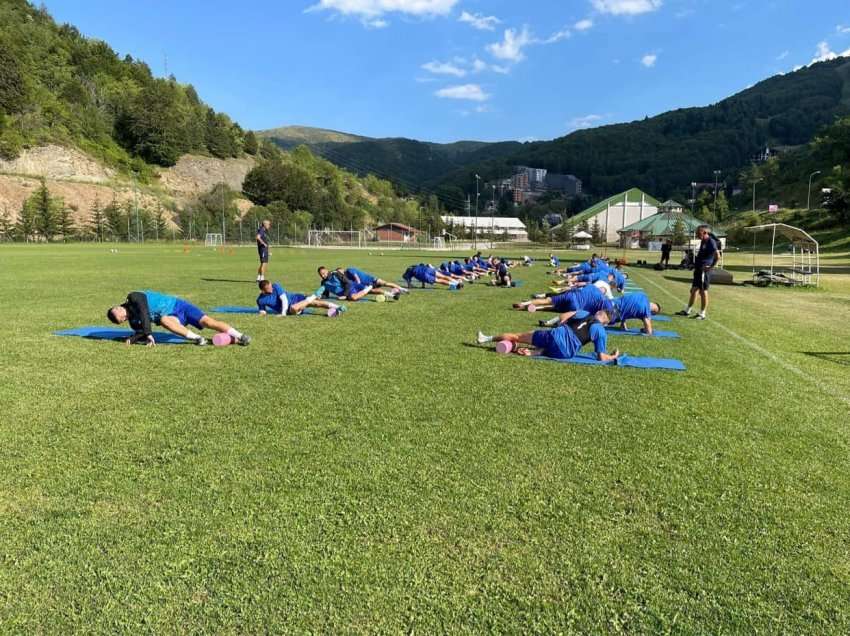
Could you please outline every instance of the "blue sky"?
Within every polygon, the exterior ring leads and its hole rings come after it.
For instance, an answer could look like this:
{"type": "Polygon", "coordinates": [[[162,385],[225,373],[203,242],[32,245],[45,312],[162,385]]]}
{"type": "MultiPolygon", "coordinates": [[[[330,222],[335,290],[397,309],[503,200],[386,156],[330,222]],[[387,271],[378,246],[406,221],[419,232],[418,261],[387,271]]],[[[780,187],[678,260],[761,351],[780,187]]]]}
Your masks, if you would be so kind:
{"type": "Polygon", "coordinates": [[[679,107],[711,104],[770,76],[822,58],[850,53],[850,2],[844,0],[504,0],[182,0],[46,0],[46,6],[58,21],[72,23],[87,35],[107,41],[118,52],[146,60],[157,75],[164,75],[165,67],[181,81],[194,84],[205,101],[235,118],[245,128],[262,129],[292,124],[323,127],[377,137],[400,136],[441,142],[457,140],[552,139],[577,128],[638,119],[679,107]]]}

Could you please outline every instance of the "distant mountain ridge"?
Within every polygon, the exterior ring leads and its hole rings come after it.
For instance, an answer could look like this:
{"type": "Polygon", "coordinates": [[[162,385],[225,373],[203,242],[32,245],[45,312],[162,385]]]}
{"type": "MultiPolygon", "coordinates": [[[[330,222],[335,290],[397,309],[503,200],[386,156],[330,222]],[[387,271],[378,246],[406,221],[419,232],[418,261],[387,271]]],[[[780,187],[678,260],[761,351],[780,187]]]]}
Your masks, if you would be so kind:
{"type": "MultiPolygon", "coordinates": [[[[637,187],[664,198],[687,195],[690,182],[712,180],[714,170],[720,170],[725,180],[735,175],[766,147],[793,147],[808,144],[823,127],[850,113],[850,59],[840,58],[767,79],[746,90],[709,106],[679,109],[641,120],[578,131],[550,141],[523,143],[510,141],[494,143],[468,141],[440,144],[400,138],[347,140],[343,143],[325,140],[307,145],[328,160],[360,174],[372,173],[390,180],[406,191],[433,191],[454,204],[474,190],[474,174],[479,174],[486,182],[509,176],[513,165],[526,165],[579,176],[587,193],[600,196],[637,187]]],[[[280,146],[287,142],[268,131],[263,134],[280,146]]]]}

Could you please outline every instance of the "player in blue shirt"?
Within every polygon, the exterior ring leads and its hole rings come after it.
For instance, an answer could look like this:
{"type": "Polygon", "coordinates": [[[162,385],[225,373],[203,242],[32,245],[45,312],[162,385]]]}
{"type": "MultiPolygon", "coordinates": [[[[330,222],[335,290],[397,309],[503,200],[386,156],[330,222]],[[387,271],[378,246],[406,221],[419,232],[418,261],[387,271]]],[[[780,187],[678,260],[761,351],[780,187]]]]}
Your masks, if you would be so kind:
{"type": "Polygon", "coordinates": [[[697,235],[701,241],[699,249],[695,259],[694,275],[688,305],[676,315],[690,316],[697,294],[699,294],[701,302],[701,311],[694,317],[699,320],[705,320],[709,302],[708,291],[710,286],[712,273],[720,255],[720,241],[712,234],[709,225],[700,225],[697,229],[697,235]]]}
{"type": "Polygon", "coordinates": [[[265,279],[266,275],[270,252],[270,243],[271,241],[269,232],[271,225],[271,221],[267,219],[262,221],[257,232],[256,239],[259,259],[260,261],[257,277],[258,282],[265,279]]]}
{"type": "Polygon", "coordinates": [[[593,314],[599,311],[613,312],[613,306],[611,302],[598,287],[592,285],[579,288],[545,298],[532,300],[514,304],[514,308],[522,310],[527,309],[528,305],[532,304],[545,311],[555,311],[560,315],[546,321],[540,320],[540,326],[553,327],[569,319],[577,312],[584,311],[593,314]]]}
{"type": "Polygon", "coordinates": [[[502,259],[498,258],[494,258],[492,262],[495,269],[494,277],[490,284],[494,286],[509,287],[513,287],[513,282],[507,263],[502,259]]]}
{"type": "Polygon", "coordinates": [[[375,289],[387,287],[394,291],[393,294],[403,293],[407,293],[408,290],[392,282],[385,280],[356,268],[350,267],[344,269],[344,274],[347,279],[355,284],[370,285],[375,289]]]}
{"type": "MultiPolygon", "coordinates": [[[[472,282],[473,280],[471,276],[467,276],[465,272],[459,274],[453,271],[453,263],[449,262],[441,262],[438,272],[456,281],[467,282],[472,282]]],[[[462,272],[462,268],[455,268],[461,270],[462,272]]]]}
{"type": "Polygon", "coordinates": [[[477,343],[482,344],[505,341],[512,343],[514,353],[527,356],[536,355],[559,359],[569,359],[575,357],[585,345],[592,343],[597,359],[604,362],[615,360],[621,355],[616,349],[612,354],[607,354],[607,335],[605,329],[610,320],[610,315],[603,310],[594,314],[579,312],[568,321],[552,330],[540,330],[523,333],[506,333],[488,337],[479,331],[477,335],[477,343]],[[532,348],[520,347],[521,344],[530,346],[532,348]]]}
{"type": "Polygon", "coordinates": [[[321,265],[317,270],[321,280],[321,286],[316,294],[325,297],[334,296],[344,300],[357,301],[369,295],[374,295],[381,301],[387,299],[398,300],[400,293],[400,288],[385,292],[369,283],[361,282],[356,282],[346,275],[346,271],[341,268],[332,271],[321,265]]]}
{"type": "Polygon", "coordinates": [[[643,321],[643,325],[642,331],[650,336],[653,333],[652,316],[660,313],[660,306],[656,303],[651,302],[646,294],[641,292],[633,292],[616,299],[613,302],[614,310],[612,323],[619,323],[621,329],[625,329],[627,320],[637,319],[643,321]]]}
{"type": "Polygon", "coordinates": [[[200,330],[208,328],[218,332],[227,334],[240,345],[246,346],[252,341],[249,336],[240,332],[228,324],[212,318],[195,305],[177,297],[149,290],[130,292],[125,303],[111,307],[107,312],[108,319],[114,324],[121,324],[128,321],[135,334],[125,341],[128,345],[143,342],[149,347],[155,346],[151,325],[156,324],[175,334],[202,346],[209,344],[205,338],[187,328],[187,325],[200,330]]]}
{"type": "Polygon", "coordinates": [[[461,289],[465,284],[461,281],[457,281],[442,274],[431,265],[429,264],[420,263],[420,264],[408,267],[401,277],[406,281],[408,288],[414,279],[419,281],[423,287],[427,284],[434,285],[439,284],[448,286],[451,289],[461,289]]]}
{"type": "Polygon", "coordinates": [[[260,293],[256,301],[261,316],[269,314],[283,316],[300,314],[309,307],[326,309],[328,317],[334,317],[345,311],[345,308],[333,303],[321,300],[314,294],[309,296],[304,294],[288,292],[277,282],[272,283],[266,279],[258,283],[260,293]]]}

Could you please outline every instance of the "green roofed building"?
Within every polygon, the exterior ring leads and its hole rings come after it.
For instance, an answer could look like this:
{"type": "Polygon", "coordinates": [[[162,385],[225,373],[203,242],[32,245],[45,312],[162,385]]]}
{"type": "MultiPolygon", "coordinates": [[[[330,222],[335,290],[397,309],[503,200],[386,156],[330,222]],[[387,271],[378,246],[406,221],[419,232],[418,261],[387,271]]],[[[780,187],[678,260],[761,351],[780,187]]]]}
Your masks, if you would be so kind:
{"type": "MultiPolygon", "coordinates": [[[[613,243],[619,240],[619,231],[626,226],[645,219],[658,213],[661,204],[654,198],[636,187],[608,198],[565,220],[571,226],[577,228],[586,222],[588,230],[593,230],[594,224],[598,224],[599,232],[605,243],[613,243]]],[[[551,229],[555,233],[559,226],[551,229]]]]}
{"type": "MultiPolygon", "coordinates": [[[[620,243],[622,247],[645,247],[652,241],[662,241],[673,237],[677,221],[681,220],[685,237],[689,240],[694,238],[697,228],[705,223],[685,213],[677,212],[660,212],[619,229],[620,243]]],[[[714,232],[717,237],[722,239],[726,236],[723,232],[715,230],[714,232]]]]}

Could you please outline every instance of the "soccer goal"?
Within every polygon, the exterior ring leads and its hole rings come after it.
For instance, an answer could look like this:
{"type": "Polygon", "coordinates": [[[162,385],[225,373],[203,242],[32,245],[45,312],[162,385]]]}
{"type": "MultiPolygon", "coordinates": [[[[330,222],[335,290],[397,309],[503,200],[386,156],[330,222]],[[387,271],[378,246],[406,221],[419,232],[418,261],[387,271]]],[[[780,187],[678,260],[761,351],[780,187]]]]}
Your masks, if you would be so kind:
{"type": "Polygon", "coordinates": [[[365,247],[366,243],[365,237],[363,231],[312,230],[308,230],[307,243],[308,247],[365,247]]]}
{"type": "Polygon", "coordinates": [[[223,239],[223,235],[219,233],[207,233],[205,239],[205,247],[210,247],[214,248],[221,247],[224,243],[223,239]]]}

